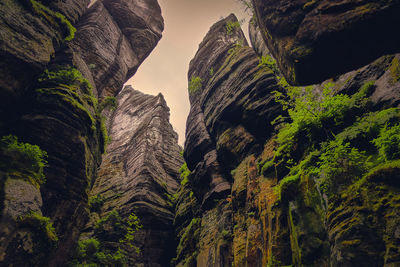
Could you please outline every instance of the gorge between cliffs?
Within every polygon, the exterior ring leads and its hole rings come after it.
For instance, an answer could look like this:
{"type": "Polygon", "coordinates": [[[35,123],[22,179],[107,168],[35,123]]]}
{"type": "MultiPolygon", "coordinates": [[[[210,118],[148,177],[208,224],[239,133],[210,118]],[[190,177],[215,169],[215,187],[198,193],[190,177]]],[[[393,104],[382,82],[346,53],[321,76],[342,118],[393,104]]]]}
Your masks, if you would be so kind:
{"type": "Polygon", "coordinates": [[[400,266],[400,29],[400,0],[263,0],[241,1],[253,17],[245,25],[233,14],[221,18],[210,27],[189,65],[187,83],[190,104],[184,147],[178,145],[178,136],[170,122],[170,111],[163,94],[148,95],[126,83],[158,44],[164,31],[164,21],[158,0],[0,0],[0,266],[52,266],[223,267],[307,267],[400,266]],[[248,26],[249,40],[244,35],[243,28],[248,26]]]}

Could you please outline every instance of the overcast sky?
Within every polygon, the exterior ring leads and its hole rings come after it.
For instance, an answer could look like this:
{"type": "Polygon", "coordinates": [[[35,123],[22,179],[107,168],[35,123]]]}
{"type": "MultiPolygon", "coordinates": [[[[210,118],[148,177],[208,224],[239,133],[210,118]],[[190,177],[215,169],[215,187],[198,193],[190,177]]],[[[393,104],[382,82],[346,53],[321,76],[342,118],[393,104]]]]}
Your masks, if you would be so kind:
{"type": "Polygon", "coordinates": [[[170,120],[175,130],[179,135],[179,144],[183,145],[185,135],[186,121],[190,108],[187,87],[187,74],[190,60],[194,57],[200,43],[212,25],[220,19],[234,13],[239,19],[246,18],[246,22],[242,26],[243,30],[247,33],[249,15],[245,11],[243,6],[236,0],[158,0],[161,7],[165,25],[163,36],[157,46],[150,55],[139,68],[136,74],[126,83],[131,85],[136,89],[145,93],[155,95],[161,92],[164,96],[170,109],[170,120]]]}

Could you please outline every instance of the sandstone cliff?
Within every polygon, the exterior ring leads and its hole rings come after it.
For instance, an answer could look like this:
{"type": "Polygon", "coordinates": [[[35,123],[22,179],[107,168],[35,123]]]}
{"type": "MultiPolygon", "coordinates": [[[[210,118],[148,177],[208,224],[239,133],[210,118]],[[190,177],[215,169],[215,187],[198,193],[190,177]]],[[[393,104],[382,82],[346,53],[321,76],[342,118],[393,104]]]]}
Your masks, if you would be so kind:
{"type": "MultiPolygon", "coordinates": [[[[393,266],[399,265],[399,244],[397,236],[399,216],[398,188],[399,158],[398,148],[399,106],[399,55],[386,55],[363,67],[313,86],[305,87],[291,87],[280,73],[290,73],[290,67],[278,56],[278,63],[270,56],[267,48],[262,44],[257,24],[250,25],[250,34],[253,46],[259,57],[244,45],[237,45],[242,35],[237,23],[237,35],[231,35],[230,27],[237,20],[230,16],[211,27],[189,67],[189,84],[191,111],[188,118],[184,157],[189,168],[186,172],[188,181],[179,190],[175,221],[178,240],[176,264],[182,266],[393,266]],[[214,193],[219,186],[225,189],[219,194],[214,193]],[[214,154],[212,163],[206,163],[214,154]]],[[[321,78],[320,73],[311,71],[316,81],[321,78]]],[[[335,69],[335,76],[348,67],[344,65],[342,70],[335,69]]],[[[280,6],[276,2],[271,8],[280,6]]],[[[268,19],[258,14],[260,19],[268,19]]],[[[280,39],[269,36],[275,41],[280,39]]]]}
{"type": "Polygon", "coordinates": [[[156,1],[98,1],[87,10],[88,1],[46,1],[23,0],[19,1],[4,1],[0,3],[1,44],[0,93],[1,97],[0,114],[0,134],[8,137],[2,139],[1,190],[2,212],[0,246],[0,262],[5,265],[32,266],[58,266],[64,264],[73,253],[76,241],[88,217],[88,193],[93,183],[107,139],[107,135],[101,113],[103,105],[96,97],[112,96],[117,94],[126,80],[133,74],[161,37],[163,22],[160,9],[156,1]],[[41,149],[29,144],[39,145],[41,149]]]}
{"type": "Polygon", "coordinates": [[[106,238],[102,240],[93,230],[99,222],[100,218],[104,218],[113,211],[117,211],[122,218],[128,218],[132,211],[137,215],[143,227],[134,235],[134,244],[139,250],[139,254],[127,246],[122,245],[128,252],[128,266],[163,266],[170,261],[174,254],[174,237],[173,222],[174,214],[171,199],[178,189],[179,182],[179,169],[183,163],[183,159],[180,153],[181,149],[177,143],[177,136],[169,122],[169,110],[162,95],[152,96],[143,94],[127,85],[117,96],[118,107],[112,113],[109,118],[109,134],[111,141],[107,148],[107,152],[103,157],[96,181],[90,194],[94,198],[101,199],[102,206],[94,210],[92,206],[91,218],[82,236],[82,240],[94,237],[100,239],[101,243],[105,243],[113,241],[106,238]]]}

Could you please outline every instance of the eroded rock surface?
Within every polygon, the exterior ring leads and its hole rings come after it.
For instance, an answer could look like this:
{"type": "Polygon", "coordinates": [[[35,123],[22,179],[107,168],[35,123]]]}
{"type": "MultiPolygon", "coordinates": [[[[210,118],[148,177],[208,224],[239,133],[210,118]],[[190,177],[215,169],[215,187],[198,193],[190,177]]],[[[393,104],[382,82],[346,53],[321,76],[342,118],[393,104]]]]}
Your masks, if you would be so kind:
{"type": "Polygon", "coordinates": [[[138,1],[127,1],[119,0],[117,1],[106,0],[102,1],[96,1],[77,25],[78,30],[72,45],[74,49],[84,61],[77,59],[77,65],[84,74],[89,74],[93,77],[93,81],[96,85],[97,93],[100,97],[115,95],[120,91],[124,82],[133,76],[139,66],[154,48],[160,39],[164,28],[164,23],[161,14],[161,10],[156,0],[138,1]]]}
{"type": "Polygon", "coordinates": [[[392,32],[392,25],[398,25],[400,20],[397,14],[400,12],[400,1],[347,0],[343,1],[316,1],[298,0],[294,1],[258,0],[253,0],[256,16],[266,43],[271,53],[277,60],[279,66],[289,83],[302,85],[318,83],[324,80],[363,66],[383,55],[398,52],[400,41],[399,35],[392,32]]]}
{"type": "MultiPolygon", "coordinates": [[[[399,217],[399,186],[398,181],[399,155],[385,161],[370,159],[378,157],[376,138],[400,123],[399,98],[399,55],[395,54],[381,57],[369,64],[355,70],[306,88],[289,86],[282,77],[272,57],[266,63],[258,65],[257,57],[245,47],[238,46],[226,54],[215,55],[212,51],[222,51],[220,47],[212,47],[224,38],[223,23],[218,22],[212,28],[200,46],[195,58],[191,63],[189,71],[191,111],[187,123],[187,137],[184,154],[191,172],[188,176],[188,182],[181,185],[178,194],[175,223],[179,242],[175,262],[177,266],[361,266],[369,264],[375,266],[398,266],[400,244],[396,234],[399,217]],[[300,100],[303,94],[308,94],[305,113],[314,101],[322,102],[326,99],[342,99],[333,106],[337,108],[343,104],[349,106],[332,117],[328,112],[323,114],[322,127],[308,122],[304,113],[296,118],[293,109],[287,114],[264,97],[274,90],[284,93],[286,102],[294,92],[302,92],[295,97],[300,100]],[[231,189],[219,198],[207,195],[213,184],[206,187],[198,181],[212,181],[208,173],[216,173],[215,165],[207,164],[205,155],[214,149],[219,169],[231,189]],[[359,153],[359,158],[368,155],[359,165],[368,166],[360,172],[345,166],[349,162],[353,162],[352,153],[359,153]],[[262,69],[258,71],[261,86],[252,86],[248,75],[252,70],[251,66],[262,69]],[[342,154],[338,159],[322,167],[322,163],[331,160],[320,156],[328,151],[342,154]],[[339,174],[327,174],[338,161],[341,165],[339,174]],[[258,122],[258,128],[252,128],[252,122],[261,117],[264,122],[258,122]],[[200,77],[201,86],[197,86],[193,77],[200,77]],[[256,106],[257,113],[246,111],[256,106]],[[274,128],[268,123],[277,118],[274,128]],[[268,116],[262,117],[262,110],[268,111],[268,116]],[[216,64],[218,72],[210,71],[216,64]],[[344,145],[350,150],[340,152],[344,145]]],[[[256,25],[250,25],[251,42],[258,56],[268,57],[268,51],[262,43],[256,25]]],[[[318,111],[338,112],[325,106],[318,111]]]]}
{"type": "Polygon", "coordinates": [[[178,137],[169,122],[169,110],[162,94],[155,96],[147,95],[135,90],[130,86],[126,86],[117,98],[118,108],[111,114],[109,124],[109,134],[112,141],[108,146],[107,153],[103,158],[98,177],[91,191],[92,196],[101,196],[105,200],[100,212],[91,215],[91,220],[87,226],[89,231],[97,223],[96,218],[104,218],[111,210],[117,210],[122,217],[127,218],[131,212],[135,212],[139,218],[143,227],[134,237],[135,244],[140,250],[139,254],[132,252],[129,256],[129,266],[167,266],[174,253],[174,235],[173,224],[174,212],[170,198],[176,193],[179,183],[179,169],[183,163],[183,159],[180,153],[181,149],[177,143],[178,137]]]}
{"type": "Polygon", "coordinates": [[[197,260],[198,266],[229,266],[231,245],[223,240],[229,237],[222,234],[231,232],[233,226],[229,224],[232,216],[232,207],[226,200],[231,191],[232,179],[230,172],[243,159],[249,154],[262,150],[262,146],[272,128],[271,123],[273,118],[282,112],[280,105],[275,102],[272,89],[280,90],[274,77],[272,71],[259,65],[259,60],[254,51],[249,47],[235,15],[231,15],[213,25],[200,45],[199,50],[190,64],[188,77],[191,108],[187,123],[187,128],[184,154],[188,167],[192,172],[190,176],[190,186],[184,186],[180,193],[177,209],[176,221],[178,229],[185,228],[179,231],[180,244],[178,248],[177,265],[182,266],[197,260]],[[196,250],[179,248],[197,238],[199,245],[196,250]],[[183,220],[183,214],[189,214],[200,215],[201,228],[195,218],[191,221],[183,220]],[[205,210],[202,217],[198,210],[205,210]],[[192,238],[186,233],[195,233],[192,238]],[[216,203],[223,203],[215,208],[216,203]]]}
{"type": "MultiPolygon", "coordinates": [[[[116,95],[161,38],[163,27],[163,21],[157,1],[98,1],[87,10],[88,1],[27,1],[0,1],[0,48],[1,52],[0,75],[0,130],[1,136],[12,134],[18,136],[21,141],[40,146],[48,155],[48,165],[45,169],[46,182],[37,189],[40,193],[43,200],[40,217],[33,218],[33,224],[40,227],[39,221],[49,220],[55,227],[54,237],[52,232],[50,240],[41,247],[38,240],[37,251],[26,255],[10,254],[2,264],[24,266],[41,265],[60,266],[66,264],[73,252],[79,235],[88,218],[88,192],[94,181],[104,148],[106,133],[102,130],[101,101],[104,97],[116,95]],[[17,262],[17,258],[26,259],[25,262],[17,262]]],[[[9,225],[25,229],[9,244],[8,251],[14,250],[15,244],[30,244],[37,231],[34,227],[27,227],[15,221],[7,221],[9,225]]],[[[8,174],[1,178],[3,184],[8,174]]]]}

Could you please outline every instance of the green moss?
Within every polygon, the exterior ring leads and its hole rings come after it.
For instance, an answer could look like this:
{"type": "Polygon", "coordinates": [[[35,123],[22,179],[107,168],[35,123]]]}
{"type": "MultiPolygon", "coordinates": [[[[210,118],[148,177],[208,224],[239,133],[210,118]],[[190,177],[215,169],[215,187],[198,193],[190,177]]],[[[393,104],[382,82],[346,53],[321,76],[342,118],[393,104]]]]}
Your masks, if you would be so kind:
{"type": "Polygon", "coordinates": [[[239,21],[231,22],[233,21],[227,21],[226,25],[225,26],[226,31],[228,35],[232,35],[232,34],[240,29],[241,25],[239,21]]]}
{"type": "Polygon", "coordinates": [[[20,227],[27,227],[32,229],[36,231],[34,232],[39,235],[44,240],[52,244],[55,246],[58,239],[57,234],[56,236],[55,230],[51,221],[50,222],[50,218],[42,216],[35,212],[30,212],[32,213],[19,217],[17,221],[20,227]]]}
{"type": "Polygon", "coordinates": [[[197,251],[198,251],[197,245],[200,233],[201,222],[201,218],[193,218],[187,227],[183,229],[182,233],[180,234],[180,238],[179,243],[177,247],[177,256],[175,261],[177,262],[184,261],[182,262],[187,262],[190,257],[197,251]]]}
{"type": "Polygon", "coordinates": [[[118,104],[116,98],[112,96],[107,96],[109,97],[106,97],[101,101],[99,109],[101,111],[106,108],[109,107],[112,109],[110,110],[115,110],[117,108],[118,104]]]}
{"type": "Polygon", "coordinates": [[[104,117],[100,115],[100,130],[101,134],[100,143],[102,143],[102,151],[100,152],[104,153],[106,152],[107,146],[111,141],[111,139],[108,135],[107,126],[106,128],[105,119],[104,117]]]}
{"type": "Polygon", "coordinates": [[[400,81],[400,62],[398,58],[396,57],[395,57],[392,62],[391,66],[389,68],[392,78],[391,82],[390,82],[392,85],[399,81],[400,81]]]}
{"type": "Polygon", "coordinates": [[[88,202],[90,211],[93,212],[99,212],[105,201],[105,199],[99,194],[98,194],[95,196],[90,197],[88,202]]]}
{"type": "Polygon", "coordinates": [[[62,14],[58,12],[56,12],[43,5],[43,4],[39,2],[34,0],[30,0],[32,9],[35,13],[41,16],[45,19],[52,25],[60,29],[64,32],[64,40],[66,41],[70,41],[74,38],[76,30],[72,25],[70,21],[62,14]]]}
{"type": "Polygon", "coordinates": [[[297,46],[292,49],[290,53],[291,57],[296,60],[301,60],[307,57],[313,53],[313,49],[311,47],[301,46],[297,46]]]}
{"type": "Polygon", "coordinates": [[[189,93],[192,94],[197,92],[202,89],[202,79],[200,77],[196,76],[192,76],[190,80],[188,90],[189,88],[189,93]]]}
{"type": "Polygon", "coordinates": [[[279,71],[276,60],[271,57],[270,55],[265,55],[267,56],[262,56],[259,60],[259,67],[266,67],[271,70],[277,75],[279,75],[279,71]]]}
{"type": "Polygon", "coordinates": [[[186,185],[189,181],[189,176],[190,178],[191,173],[187,166],[187,163],[184,163],[179,170],[179,171],[181,174],[181,186],[182,186],[186,185]]]}
{"type": "Polygon", "coordinates": [[[270,172],[273,171],[275,165],[273,160],[268,160],[270,161],[265,162],[262,166],[260,170],[260,173],[265,176],[270,172]]]}
{"type": "MultiPolygon", "coordinates": [[[[10,135],[1,137],[0,146],[0,154],[3,159],[0,163],[0,168],[6,172],[17,172],[22,173],[21,178],[26,179],[34,184],[38,186],[42,184],[46,181],[44,173],[44,169],[47,165],[47,153],[39,148],[40,147],[36,145],[32,145],[28,143],[18,142],[18,138],[13,135],[10,135]],[[31,182],[30,177],[33,177],[32,181],[31,182]],[[22,174],[23,173],[27,173],[27,175],[22,174]]],[[[14,179],[17,176],[13,175],[14,179]]]]}
{"type": "Polygon", "coordinates": [[[280,200],[282,201],[286,201],[293,200],[294,197],[298,191],[298,187],[300,180],[300,173],[299,173],[295,175],[288,176],[281,180],[279,184],[279,192],[280,200]]]}
{"type": "Polygon", "coordinates": [[[90,128],[93,134],[96,130],[96,120],[91,113],[95,114],[97,109],[97,99],[94,97],[91,84],[82,75],[77,69],[69,66],[57,66],[50,70],[46,69],[38,80],[38,89],[36,91],[39,97],[39,101],[54,105],[55,104],[59,106],[68,106],[67,110],[79,119],[84,119],[90,122],[90,128]]]}

